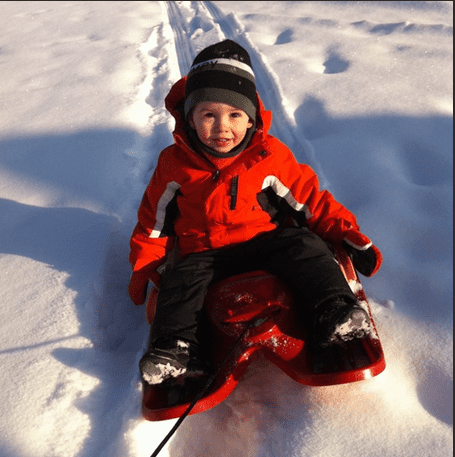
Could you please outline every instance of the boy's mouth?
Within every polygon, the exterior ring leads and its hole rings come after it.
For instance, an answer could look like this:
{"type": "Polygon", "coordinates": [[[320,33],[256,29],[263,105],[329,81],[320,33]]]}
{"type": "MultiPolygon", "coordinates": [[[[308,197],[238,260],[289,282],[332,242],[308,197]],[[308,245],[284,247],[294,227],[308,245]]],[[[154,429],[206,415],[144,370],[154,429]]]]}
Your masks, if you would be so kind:
{"type": "Polygon", "coordinates": [[[216,138],[212,139],[213,142],[216,146],[221,147],[227,146],[232,140],[227,138],[216,138]]]}

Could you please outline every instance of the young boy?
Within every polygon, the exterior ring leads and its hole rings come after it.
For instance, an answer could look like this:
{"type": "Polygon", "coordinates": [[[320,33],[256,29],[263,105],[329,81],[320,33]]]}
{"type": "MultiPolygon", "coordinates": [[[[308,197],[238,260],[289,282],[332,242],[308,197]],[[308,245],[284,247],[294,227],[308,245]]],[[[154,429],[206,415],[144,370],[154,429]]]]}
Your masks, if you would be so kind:
{"type": "Polygon", "coordinates": [[[136,305],[144,303],[149,279],[159,288],[156,314],[152,325],[149,346],[140,363],[142,379],[154,385],[179,376],[194,378],[207,375],[210,368],[202,356],[197,332],[206,293],[210,284],[243,271],[265,269],[282,278],[291,288],[301,315],[308,322],[314,347],[324,347],[334,340],[337,326],[346,325],[351,329],[345,338],[361,338],[370,322],[368,314],[358,303],[326,243],[343,244],[349,252],[358,271],[369,277],[379,269],[382,259],[379,250],[360,232],[355,217],[326,191],[320,191],[315,173],[307,166],[298,164],[290,150],[281,142],[267,133],[271,124],[271,113],[265,110],[256,92],[255,79],[248,52],[233,41],[227,40],[204,49],[195,59],[188,75],[174,85],[166,99],[166,107],[175,118],[174,144],[163,150],[139,208],[137,225],[132,235],[130,259],[133,269],[129,287],[130,296],[136,305]],[[162,274],[161,270],[175,243],[180,257],[162,274]]]}

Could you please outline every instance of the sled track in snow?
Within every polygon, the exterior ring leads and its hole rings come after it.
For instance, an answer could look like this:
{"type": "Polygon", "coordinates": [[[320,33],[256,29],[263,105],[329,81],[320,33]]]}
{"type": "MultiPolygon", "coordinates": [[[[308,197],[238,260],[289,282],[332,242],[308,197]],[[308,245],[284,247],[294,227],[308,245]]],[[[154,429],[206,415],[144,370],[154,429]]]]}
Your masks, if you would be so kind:
{"type": "Polygon", "coordinates": [[[294,153],[298,161],[308,163],[318,175],[322,186],[326,188],[327,184],[323,171],[316,159],[313,148],[310,144],[298,130],[293,116],[288,113],[284,104],[285,99],[277,77],[263,55],[251,41],[243,26],[239,21],[234,13],[224,14],[214,2],[208,1],[194,1],[190,2],[172,1],[166,1],[165,6],[169,23],[174,35],[175,48],[181,76],[188,72],[192,62],[198,53],[207,46],[224,39],[232,39],[249,51],[256,77],[257,88],[266,108],[272,110],[274,115],[271,133],[289,146],[294,153]]]}

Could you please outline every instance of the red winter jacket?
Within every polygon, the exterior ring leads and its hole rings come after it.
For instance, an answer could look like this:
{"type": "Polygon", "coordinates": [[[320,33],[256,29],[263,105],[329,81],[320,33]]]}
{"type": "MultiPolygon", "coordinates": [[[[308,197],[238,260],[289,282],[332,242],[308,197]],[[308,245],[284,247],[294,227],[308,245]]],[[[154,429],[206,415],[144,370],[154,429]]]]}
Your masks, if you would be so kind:
{"type": "Polygon", "coordinates": [[[138,222],[132,235],[130,259],[134,272],[143,271],[156,283],[160,280],[156,271],[165,261],[177,238],[180,256],[200,251],[219,248],[236,243],[244,242],[261,233],[273,230],[290,215],[298,225],[307,227],[324,239],[333,243],[341,243],[348,233],[355,233],[354,243],[365,249],[372,243],[359,232],[355,216],[333,198],[329,192],[319,190],[317,176],[309,166],[298,164],[290,150],[281,142],[267,133],[271,124],[271,112],[265,110],[260,100],[258,127],[248,146],[233,163],[218,171],[202,154],[193,150],[184,131],[184,126],[179,108],[183,101],[186,76],[174,85],[166,99],[166,107],[177,121],[174,135],[175,143],[162,151],[152,178],[146,190],[138,212],[138,222]]]}

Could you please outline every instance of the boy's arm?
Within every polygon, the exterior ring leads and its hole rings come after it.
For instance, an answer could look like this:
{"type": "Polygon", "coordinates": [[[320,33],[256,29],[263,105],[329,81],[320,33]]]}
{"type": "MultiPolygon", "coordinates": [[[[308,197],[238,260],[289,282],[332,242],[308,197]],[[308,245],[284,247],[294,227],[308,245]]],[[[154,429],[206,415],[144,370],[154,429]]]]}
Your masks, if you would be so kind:
{"type": "Polygon", "coordinates": [[[130,251],[129,260],[134,270],[130,281],[129,290],[130,296],[135,304],[139,305],[145,302],[148,281],[150,280],[159,287],[160,277],[159,269],[165,262],[168,254],[174,245],[175,239],[173,228],[173,223],[177,214],[177,207],[176,200],[180,186],[175,181],[167,182],[160,170],[160,161],[157,166],[150,182],[145,192],[138,211],[138,222],[133,231],[130,242],[130,251]]]}
{"type": "Polygon", "coordinates": [[[335,199],[329,191],[319,189],[319,182],[317,176],[309,166],[297,163],[292,155],[284,162],[288,165],[277,169],[283,170],[280,174],[284,184],[288,188],[296,203],[294,210],[298,208],[298,211],[293,211],[295,220],[301,225],[305,225],[325,240],[333,244],[342,244],[350,255],[357,270],[366,276],[371,276],[377,272],[382,262],[382,255],[367,236],[361,233],[355,215],[335,199]]]}

